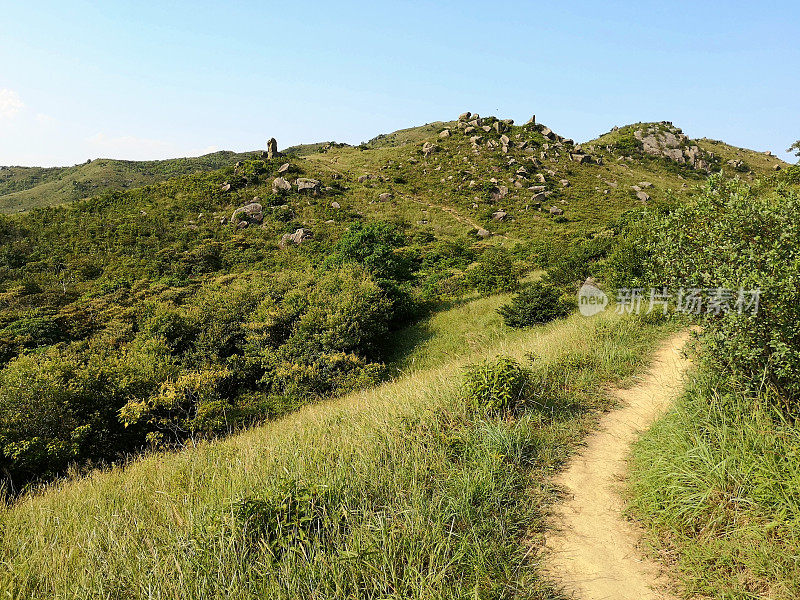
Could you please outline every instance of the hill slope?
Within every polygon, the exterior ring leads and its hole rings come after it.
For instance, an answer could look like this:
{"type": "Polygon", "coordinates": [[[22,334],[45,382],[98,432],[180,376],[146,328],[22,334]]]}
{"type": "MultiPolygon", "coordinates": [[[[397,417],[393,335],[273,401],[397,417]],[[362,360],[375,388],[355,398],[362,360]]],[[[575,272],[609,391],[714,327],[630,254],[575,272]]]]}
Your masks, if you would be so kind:
{"type": "Polygon", "coordinates": [[[204,171],[216,170],[253,156],[257,153],[237,153],[222,151],[198,157],[151,161],[129,161],[109,159],[98,159],[70,167],[45,168],[29,167],[0,167],[0,212],[7,213],[21,212],[35,208],[57,205],[96,195],[108,190],[120,190],[140,187],[174,177],[204,171]]]}

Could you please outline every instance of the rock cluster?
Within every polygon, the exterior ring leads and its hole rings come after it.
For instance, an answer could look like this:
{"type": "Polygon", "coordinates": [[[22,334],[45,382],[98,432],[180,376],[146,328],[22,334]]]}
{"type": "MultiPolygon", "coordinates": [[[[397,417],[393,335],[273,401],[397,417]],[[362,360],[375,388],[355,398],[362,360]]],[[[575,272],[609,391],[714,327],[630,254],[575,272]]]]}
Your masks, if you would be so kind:
{"type": "Polygon", "coordinates": [[[688,137],[678,128],[666,121],[633,131],[634,137],[641,142],[643,151],[652,156],[662,156],[683,164],[688,164],[694,168],[704,170],[708,169],[708,161],[704,154],[697,145],[692,144],[688,137]]]}

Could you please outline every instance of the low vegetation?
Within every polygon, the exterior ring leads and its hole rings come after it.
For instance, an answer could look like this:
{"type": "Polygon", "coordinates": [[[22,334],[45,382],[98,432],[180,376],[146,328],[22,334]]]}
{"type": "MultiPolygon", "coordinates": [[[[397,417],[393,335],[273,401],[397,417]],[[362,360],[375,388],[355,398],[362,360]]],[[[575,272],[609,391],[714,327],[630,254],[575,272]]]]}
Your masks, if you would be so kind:
{"type": "MultiPolygon", "coordinates": [[[[419,370],[377,388],[304,408],[277,421],[222,440],[189,447],[177,453],[155,453],[130,464],[58,484],[20,499],[0,514],[3,536],[0,586],[15,598],[159,598],[350,597],[373,598],[552,597],[553,591],[540,572],[536,549],[543,543],[543,510],[554,498],[549,476],[561,465],[607,403],[602,383],[624,381],[641,367],[663,329],[611,314],[587,322],[580,316],[516,334],[513,344],[503,337],[453,360],[438,356],[437,366],[419,370]]],[[[502,332],[493,304],[479,298],[470,309],[477,319],[502,332]]],[[[469,304],[454,308],[448,323],[462,324],[469,304]]]]}
{"type": "Polygon", "coordinates": [[[712,178],[704,195],[695,202],[645,219],[612,258],[611,263],[623,267],[631,285],[665,285],[670,289],[703,290],[705,302],[693,319],[703,327],[699,335],[697,375],[677,407],[642,438],[633,456],[632,511],[649,527],[656,545],[675,560],[683,576],[685,594],[724,598],[796,598],[800,593],[797,556],[800,551],[800,480],[796,461],[800,441],[799,412],[800,290],[798,193],[791,189],[712,178]],[[739,295],[752,288],[761,290],[757,311],[751,295],[739,295]]]}

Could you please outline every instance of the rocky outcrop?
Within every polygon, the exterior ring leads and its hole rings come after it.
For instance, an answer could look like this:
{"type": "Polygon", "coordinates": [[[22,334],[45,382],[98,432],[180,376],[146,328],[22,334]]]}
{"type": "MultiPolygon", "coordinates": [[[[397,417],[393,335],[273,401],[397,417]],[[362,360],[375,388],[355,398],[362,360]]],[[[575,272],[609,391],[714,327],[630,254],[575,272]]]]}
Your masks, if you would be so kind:
{"type": "Polygon", "coordinates": [[[681,164],[687,164],[696,169],[708,169],[708,159],[698,146],[693,144],[689,138],[678,128],[667,122],[662,122],[638,129],[633,132],[634,137],[641,143],[642,151],[648,155],[665,157],[681,164]]]}

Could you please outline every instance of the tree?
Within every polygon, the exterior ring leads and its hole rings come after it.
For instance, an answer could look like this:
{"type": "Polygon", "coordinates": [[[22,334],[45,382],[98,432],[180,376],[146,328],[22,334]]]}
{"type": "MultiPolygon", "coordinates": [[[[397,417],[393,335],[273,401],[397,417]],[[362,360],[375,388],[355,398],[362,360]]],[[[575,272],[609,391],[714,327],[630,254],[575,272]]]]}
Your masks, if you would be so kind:
{"type": "Polygon", "coordinates": [[[794,152],[796,157],[800,157],[800,140],[799,140],[795,142],[787,149],[787,152],[794,152]]]}

